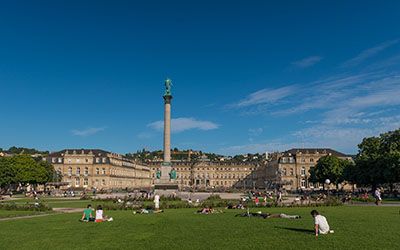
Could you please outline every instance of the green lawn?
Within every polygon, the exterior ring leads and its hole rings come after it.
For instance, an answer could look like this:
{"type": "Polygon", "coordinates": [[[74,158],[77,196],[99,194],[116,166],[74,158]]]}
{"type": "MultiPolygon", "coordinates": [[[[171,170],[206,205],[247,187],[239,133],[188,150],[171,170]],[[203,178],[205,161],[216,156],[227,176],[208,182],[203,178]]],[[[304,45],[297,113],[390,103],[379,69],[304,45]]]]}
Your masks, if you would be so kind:
{"type": "Polygon", "coordinates": [[[64,214],[35,218],[10,221],[0,221],[0,243],[1,249],[192,249],[343,249],[400,249],[400,216],[398,207],[321,207],[319,211],[328,218],[331,228],[335,230],[334,234],[320,236],[317,241],[312,232],[313,222],[309,213],[311,208],[274,208],[262,210],[270,212],[281,212],[300,215],[304,218],[297,220],[245,218],[234,217],[238,210],[229,210],[222,214],[202,215],[194,214],[195,209],[171,209],[162,214],[134,215],[129,211],[104,211],[115,219],[111,223],[81,223],[77,221],[81,214],[64,214]]]}
{"type": "Polygon", "coordinates": [[[31,215],[42,214],[42,212],[32,211],[16,211],[0,210],[0,218],[6,218],[13,217],[24,216],[31,215]]]}

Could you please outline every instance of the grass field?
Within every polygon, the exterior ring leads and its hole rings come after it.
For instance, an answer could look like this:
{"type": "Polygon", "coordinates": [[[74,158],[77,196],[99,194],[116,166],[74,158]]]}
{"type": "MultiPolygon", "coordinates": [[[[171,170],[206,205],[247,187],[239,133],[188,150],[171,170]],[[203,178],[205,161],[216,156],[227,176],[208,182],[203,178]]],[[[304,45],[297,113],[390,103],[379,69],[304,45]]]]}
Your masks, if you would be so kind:
{"type": "Polygon", "coordinates": [[[195,209],[171,209],[162,214],[134,215],[129,211],[104,211],[114,218],[114,222],[102,223],[83,223],[77,222],[81,214],[62,214],[43,217],[8,221],[0,221],[0,249],[7,249],[361,249],[400,249],[400,216],[398,207],[343,207],[319,207],[320,212],[326,216],[335,233],[330,235],[324,235],[316,239],[312,232],[313,221],[309,213],[311,208],[271,208],[262,210],[269,213],[281,212],[292,214],[298,214],[302,216],[300,220],[244,218],[234,217],[238,210],[227,210],[222,214],[202,215],[194,214],[195,209]]]}
{"type": "Polygon", "coordinates": [[[16,211],[0,210],[0,219],[3,218],[17,217],[22,216],[32,215],[43,214],[42,212],[30,211],[16,211]]]}

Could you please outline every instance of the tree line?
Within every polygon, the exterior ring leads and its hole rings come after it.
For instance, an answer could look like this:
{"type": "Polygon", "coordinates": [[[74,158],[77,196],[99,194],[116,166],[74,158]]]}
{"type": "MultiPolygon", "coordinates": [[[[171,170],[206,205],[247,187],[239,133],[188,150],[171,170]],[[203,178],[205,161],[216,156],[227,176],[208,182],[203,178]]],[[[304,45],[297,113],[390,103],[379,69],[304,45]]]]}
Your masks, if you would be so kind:
{"type": "Polygon", "coordinates": [[[400,129],[384,133],[377,137],[370,137],[364,138],[362,142],[358,145],[359,150],[353,161],[346,160],[333,156],[329,156],[321,157],[315,167],[310,170],[310,182],[315,182],[324,183],[327,178],[337,186],[344,181],[362,186],[370,186],[374,188],[380,185],[388,184],[391,190],[394,183],[400,183],[400,129]]]}
{"type": "Polygon", "coordinates": [[[8,157],[0,157],[0,187],[2,190],[5,189],[14,188],[21,184],[22,186],[29,184],[33,185],[42,184],[52,181],[55,175],[54,167],[49,163],[40,159],[35,159],[28,155],[22,154],[24,155],[16,155],[8,157]]]}

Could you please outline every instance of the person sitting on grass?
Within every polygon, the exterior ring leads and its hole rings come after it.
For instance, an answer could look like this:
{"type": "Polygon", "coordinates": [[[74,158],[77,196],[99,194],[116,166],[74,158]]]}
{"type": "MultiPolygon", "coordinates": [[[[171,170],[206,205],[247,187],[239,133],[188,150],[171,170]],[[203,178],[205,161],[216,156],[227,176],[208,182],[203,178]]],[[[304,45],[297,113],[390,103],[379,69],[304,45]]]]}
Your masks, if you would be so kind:
{"type": "Polygon", "coordinates": [[[239,217],[237,216],[244,217],[256,217],[265,219],[270,218],[276,218],[293,219],[299,219],[302,217],[298,215],[289,215],[282,213],[277,214],[263,213],[260,211],[261,212],[253,213],[248,212],[244,213],[235,215],[235,217],[239,217]]]}
{"type": "Polygon", "coordinates": [[[84,209],[82,216],[81,221],[85,222],[89,222],[94,221],[94,219],[92,215],[92,208],[90,204],[89,204],[86,209],[84,209]]]}
{"type": "Polygon", "coordinates": [[[108,218],[107,216],[103,215],[103,210],[101,205],[99,205],[97,206],[96,215],[95,222],[112,221],[113,221],[113,218],[112,217],[108,218]]]}
{"type": "Polygon", "coordinates": [[[315,235],[317,238],[319,234],[323,234],[334,233],[334,231],[330,229],[329,225],[325,216],[320,215],[318,211],[317,210],[313,210],[312,209],[311,214],[314,219],[315,231],[315,235]]]}

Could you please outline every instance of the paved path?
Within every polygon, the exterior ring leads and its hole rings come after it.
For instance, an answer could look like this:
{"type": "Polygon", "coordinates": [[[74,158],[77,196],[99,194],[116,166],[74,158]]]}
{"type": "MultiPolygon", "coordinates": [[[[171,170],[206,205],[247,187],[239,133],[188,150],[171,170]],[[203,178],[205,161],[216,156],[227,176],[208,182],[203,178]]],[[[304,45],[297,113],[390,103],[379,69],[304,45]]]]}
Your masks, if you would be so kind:
{"type": "Polygon", "coordinates": [[[43,217],[52,215],[56,215],[64,213],[79,213],[83,211],[83,209],[81,208],[53,208],[53,211],[56,213],[48,213],[32,215],[19,216],[15,217],[0,218],[0,222],[2,221],[6,221],[22,219],[27,219],[32,218],[43,217]]]}
{"type": "MultiPolygon", "coordinates": [[[[376,204],[374,203],[367,202],[369,203],[361,202],[356,202],[358,203],[353,202],[352,204],[345,204],[348,206],[376,206],[376,204]]],[[[378,206],[388,207],[400,207],[400,202],[384,202],[378,206]]]]}

